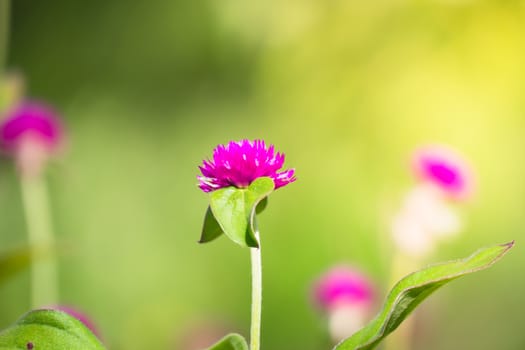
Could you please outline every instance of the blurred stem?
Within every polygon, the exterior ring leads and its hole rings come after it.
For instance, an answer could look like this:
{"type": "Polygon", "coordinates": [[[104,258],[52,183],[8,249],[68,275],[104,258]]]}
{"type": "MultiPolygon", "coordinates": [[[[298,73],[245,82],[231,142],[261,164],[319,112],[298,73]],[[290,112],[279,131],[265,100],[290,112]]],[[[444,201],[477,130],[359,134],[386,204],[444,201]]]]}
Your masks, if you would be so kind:
{"type": "Polygon", "coordinates": [[[32,265],[31,278],[31,306],[33,309],[45,306],[55,305],[58,300],[57,275],[57,264],[54,249],[54,239],[52,234],[47,192],[45,182],[42,176],[25,176],[21,173],[21,187],[27,228],[29,244],[34,251],[45,249],[45,259],[34,261],[32,265]]]}
{"type": "Polygon", "coordinates": [[[10,4],[10,0],[0,0],[0,70],[4,70],[7,62],[7,56],[9,40],[10,4]]]}
{"type": "MultiPolygon", "coordinates": [[[[408,316],[390,336],[385,339],[385,349],[392,350],[410,350],[412,347],[416,315],[415,311],[412,315],[408,316]]],[[[392,263],[392,267],[390,279],[390,285],[393,286],[402,278],[408,274],[417,270],[419,261],[418,259],[412,258],[398,251],[394,257],[392,263]]]]}
{"type": "Polygon", "coordinates": [[[252,293],[251,316],[250,343],[250,350],[260,350],[260,344],[261,320],[262,296],[262,271],[261,248],[259,235],[259,231],[255,232],[255,237],[259,244],[259,248],[250,248],[252,273],[252,293]]]}

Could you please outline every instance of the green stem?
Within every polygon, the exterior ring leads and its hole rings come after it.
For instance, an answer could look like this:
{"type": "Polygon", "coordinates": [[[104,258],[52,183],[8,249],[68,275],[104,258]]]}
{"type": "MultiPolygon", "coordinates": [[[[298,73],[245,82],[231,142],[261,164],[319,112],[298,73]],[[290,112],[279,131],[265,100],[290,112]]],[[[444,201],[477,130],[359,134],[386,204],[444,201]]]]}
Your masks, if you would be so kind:
{"type": "Polygon", "coordinates": [[[48,199],[46,186],[42,176],[26,176],[20,175],[23,201],[27,226],[29,244],[35,252],[45,248],[45,259],[35,261],[32,266],[31,277],[31,305],[33,309],[45,306],[56,305],[58,300],[57,275],[57,265],[54,250],[54,240],[51,228],[50,214],[48,207],[48,199]]]}
{"type": "Polygon", "coordinates": [[[3,70],[6,64],[7,60],[7,56],[9,40],[9,34],[10,4],[10,0],[0,0],[0,70],[3,70]]]}
{"type": "Polygon", "coordinates": [[[259,244],[259,248],[250,248],[252,273],[252,293],[251,316],[250,343],[250,350],[260,350],[260,344],[261,320],[262,296],[262,274],[261,251],[260,241],[258,232],[255,232],[255,236],[259,244]]]}

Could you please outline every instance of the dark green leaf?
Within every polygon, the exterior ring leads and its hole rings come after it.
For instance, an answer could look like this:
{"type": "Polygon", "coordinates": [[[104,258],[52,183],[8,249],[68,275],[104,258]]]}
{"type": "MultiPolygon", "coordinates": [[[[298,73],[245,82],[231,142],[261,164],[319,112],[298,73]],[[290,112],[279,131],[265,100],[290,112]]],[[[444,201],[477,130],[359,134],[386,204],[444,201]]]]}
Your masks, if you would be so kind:
{"type": "Polygon", "coordinates": [[[209,206],[206,211],[201,237],[198,243],[204,243],[209,242],[219,237],[223,232],[219,224],[215,218],[209,206]]]}
{"type": "Polygon", "coordinates": [[[224,233],[233,241],[243,246],[254,247],[258,247],[258,242],[254,235],[255,229],[256,206],[274,190],[274,183],[271,178],[261,177],[252,182],[248,188],[242,188],[230,187],[217,190],[211,193],[210,198],[210,207],[213,215],[224,233]]]}
{"type": "Polygon", "coordinates": [[[333,350],[369,350],[374,348],[390,333],[396,329],[399,325],[415,308],[421,302],[436,290],[445,284],[459,277],[488,268],[508,252],[515,242],[481,249],[464,259],[431,266],[411,274],[405,277],[395,285],[387,297],[382,310],[375,319],[362,329],[336,346],[333,350]]]}
{"type": "Polygon", "coordinates": [[[206,350],[248,350],[248,346],[246,340],[242,336],[238,334],[233,333],[228,335],[223,338],[218,342],[206,350]]]}
{"type": "Polygon", "coordinates": [[[256,214],[259,214],[263,212],[266,208],[268,204],[268,197],[265,197],[257,204],[256,209],[256,214]]]}
{"type": "Polygon", "coordinates": [[[32,342],[34,350],[101,350],[105,349],[99,340],[80,321],[64,312],[53,310],[36,310],[28,313],[19,320],[13,325],[0,333],[0,349],[19,350],[24,350],[28,349],[27,344],[32,342]]]}

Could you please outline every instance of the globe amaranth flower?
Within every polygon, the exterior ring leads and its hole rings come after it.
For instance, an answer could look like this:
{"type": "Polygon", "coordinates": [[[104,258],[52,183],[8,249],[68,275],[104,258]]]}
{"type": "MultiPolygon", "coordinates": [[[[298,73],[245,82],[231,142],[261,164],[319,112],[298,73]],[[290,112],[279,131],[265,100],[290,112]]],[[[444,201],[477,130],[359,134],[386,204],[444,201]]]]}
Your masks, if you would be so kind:
{"type": "Polygon", "coordinates": [[[64,135],[62,125],[56,112],[50,107],[42,103],[30,101],[24,101],[12,107],[4,114],[3,119],[0,125],[0,146],[3,152],[13,156],[16,160],[21,172],[29,175],[38,173],[47,159],[59,149],[63,142],[64,135]]]}
{"type": "Polygon", "coordinates": [[[473,192],[474,182],[473,174],[469,165],[461,156],[448,147],[442,146],[427,146],[419,149],[414,153],[412,164],[415,175],[421,180],[431,184],[440,189],[442,193],[451,198],[458,200],[467,198],[473,192]]]}
{"type": "Polygon", "coordinates": [[[275,189],[282,187],[296,180],[294,175],[296,170],[290,169],[279,172],[283,165],[285,158],[284,154],[276,152],[272,144],[268,148],[263,140],[244,140],[236,142],[232,141],[225,145],[218,145],[213,152],[213,159],[204,161],[202,166],[198,167],[201,171],[202,175],[197,177],[199,183],[199,187],[205,192],[211,192],[221,188],[233,186],[239,188],[246,188],[256,179],[262,177],[270,177],[274,181],[275,189]]]}

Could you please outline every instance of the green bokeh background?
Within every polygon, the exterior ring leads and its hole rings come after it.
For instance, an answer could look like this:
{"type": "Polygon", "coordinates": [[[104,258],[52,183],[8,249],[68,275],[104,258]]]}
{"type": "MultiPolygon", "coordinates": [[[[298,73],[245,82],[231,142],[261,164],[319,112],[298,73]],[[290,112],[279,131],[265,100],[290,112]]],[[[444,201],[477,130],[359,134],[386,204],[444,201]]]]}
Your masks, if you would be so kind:
{"type": "MultiPolygon", "coordinates": [[[[429,262],[464,256],[478,247],[517,239],[515,251],[490,270],[454,283],[423,304],[416,349],[524,349],[525,337],[522,327],[525,258],[522,243],[525,216],[525,3],[521,1],[433,0],[381,0],[370,2],[328,0],[117,1],[13,0],[8,67],[21,70],[27,78],[29,95],[57,106],[69,127],[69,152],[47,171],[56,234],[67,248],[61,257],[61,292],[64,303],[84,308],[97,321],[111,350],[168,349],[204,320],[219,321],[244,334],[248,333],[250,289],[248,252],[223,238],[212,244],[197,245],[208,197],[196,188],[197,167],[218,143],[245,138],[263,138],[287,154],[287,165],[296,168],[298,181],[272,195],[269,207],[260,218],[264,265],[263,348],[271,350],[325,350],[323,321],[310,305],[309,287],[313,279],[334,263],[347,262],[360,266],[375,279],[383,294],[387,287],[392,246],[388,232],[389,218],[413,182],[407,165],[410,154],[418,145],[437,142],[451,145],[469,158],[477,173],[478,190],[474,199],[461,207],[466,223],[462,235],[436,252],[429,262]]],[[[0,165],[0,229],[2,250],[23,244],[26,238],[19,186],[11,162],[4,160],[0,165]]],[[[0,287],[0,327],[6,327],[28,309],[28,272],[0,287]]]]}

